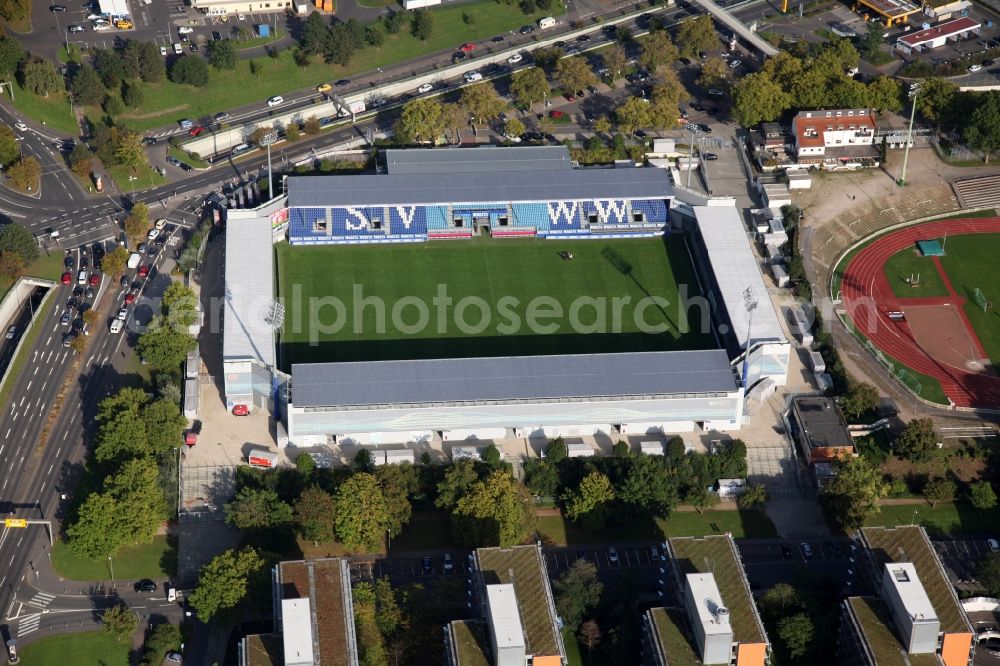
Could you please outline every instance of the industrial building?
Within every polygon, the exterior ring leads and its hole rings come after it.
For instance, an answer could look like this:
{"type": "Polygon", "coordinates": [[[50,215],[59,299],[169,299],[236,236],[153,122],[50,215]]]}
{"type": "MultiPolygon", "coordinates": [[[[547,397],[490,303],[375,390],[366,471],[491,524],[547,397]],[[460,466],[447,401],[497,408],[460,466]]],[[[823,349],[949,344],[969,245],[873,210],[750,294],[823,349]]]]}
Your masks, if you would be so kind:
{"type": "Polygon", "coordinates": [[[798,427],[797,437],[804,459],[811,464],[827,463],[843,456],[851,456],[854,452],[853,440],[842,412],[834,400],[830,398],[811,396],[797,396],[792,400],[791,415],[798,427]]]}
{"type": "Polygon", "coordinates": [[[544,558],[539,545],[504,548],[481,548],[476,550],[473,557],[474,596],[482,619],[455,621],[446,626],[446,654],[448,666],[522,666],[529,663],[535,666],[563,666],[567,660],[544,558]]]}
{"type": "Polygon", "coordinates": [[[311,446],[345,442],[367,444],[531,437],[675,433],[696,430],[735,431],[742,426],[744,393],[761,382],[786,384],[790,347],[750,246],[743,219],[731,201],[692,206],[678,198],[665,168],[575,168],[564,146],[536,147],[387,151],[382,174],[346,176],[288,177],[285,195],[255,208],[227,210],[224,365],[226,406],[266,407],[276,415],[279,445],[311,446]],[[274,299],[274,243],[287,239],[291,245],[420,242],[436,239],[470,239],[476,236],[578,239],[651,237],[686,231],[703,292],[708,293],[712,326],[721,350],[296,364],[282,372],[279,356],[283,306],[274,299]]]}
{"type": "Polygon", "coordinates": [[[244,637],[239,644],[238,663],[243,666],[357,666],[359,662],[354,621],[351,585],[347,561],[340,558],[322,558],[317,560],[280,562],[273,568],[272,583],[274,618],[274,632],[269,634],[255,634],[244,637]]]}
{"type": "Polygon", "coordinates": [[[974,645],[973,629],[938,557],[923,528],[916,526],[902,526],[894,528],[862,528],[859,533],[862,550],[859,563],[860,573],[868,577],[879,592],[879,597],[851,597],[842,602],[838,662],[847,666],[917,666],[942,663],[946,666],[967,666],[972,660],[974,645]]]}
{"type": "Polygon", "coordinates": [[[950,41],[957,41],[978,34],[981,24],[977,21],[967,16],[961,16],[917,31],[905,34],[899,37],[896,42],[896,49],[907,55],[931,50],[943,46],[950,41]]]}
{"type": "Polygon", "coordinates": [[[292,11],[306,4],[299,0],[295,2],[288,0],[191,0],[190,6],[211,16],[223,16],[231,14],[254,14],[292,11]]]}
{"type": "Polygon", "coordinates": [[[661,666],[680,664],[731,664],[735,666],[764,666],[769,660],[770,647],[761,619],[757,611],[741,561],[731,536],[727,534],[702,537],[673,538],[666,541],[666,551],[683,608],[653,608],[644,615],[644,641],[651,663],[661,666]]]}

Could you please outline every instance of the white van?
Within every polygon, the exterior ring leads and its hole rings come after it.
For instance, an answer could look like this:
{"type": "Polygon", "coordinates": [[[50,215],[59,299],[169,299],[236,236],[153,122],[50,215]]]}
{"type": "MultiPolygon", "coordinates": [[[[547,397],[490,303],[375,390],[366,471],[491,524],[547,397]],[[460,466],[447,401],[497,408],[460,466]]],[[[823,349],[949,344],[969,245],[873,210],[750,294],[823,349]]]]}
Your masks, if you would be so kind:
{"type": "Polygon", "coordinates": [[[555,18],[551,17],[544,17],[538,20],[538,25],[540,29],[546,29],[551,28],[556,26],[556,22],[555,18]]]}
{"type": "Polygon", "coordinates": [[[110,332],[113,334],[118,334],[123,330],[125,322],[119,319],[116,319],[111,322],[110,327],[110,332]]]}
{"type": "Polygon", "coordinates": [[[250,150],[250,146],[246,143],[240,143],[232,148],[231,153],[232,156],[235,157],[241,154],[250,150]]]}
{"type": "Polygon", "coordinates": [[[464,76],[465,81],[468,83],[481,80],[483,78],[482,74],[478,71],[469,71],[464,76]]]}
{"type": "Polygon", "coordinates": [[[77,285],[86,285],[88,278],[87,271],[83,270],[78,272],[77,285]]]}

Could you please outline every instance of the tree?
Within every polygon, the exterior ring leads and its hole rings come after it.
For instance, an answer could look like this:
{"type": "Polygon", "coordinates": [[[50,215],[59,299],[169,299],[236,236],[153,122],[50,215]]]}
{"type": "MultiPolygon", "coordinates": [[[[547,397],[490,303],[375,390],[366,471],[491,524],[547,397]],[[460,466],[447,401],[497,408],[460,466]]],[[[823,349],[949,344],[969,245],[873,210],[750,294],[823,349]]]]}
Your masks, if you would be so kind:
{"type": "Polygon", "coordinates": [[[959,93],[959,87],[954,83],[948,80],[936,77],[932,77],[921,82],[919,94],[916,98],[917,109],[924,118],[935,123],[939,127],[947,118],[955,100],[959,93]]]}
{"type": "Polygon", "coordinates": [[[324,51],[324,57],[327,63],[334,63],[345,66],[349,63],[354,54],[362,44],[358,43],[351,24],[338,22],[330,29],[324,51]]]}
{"type": "Polygon", "coordinates": [[[307,539],[314,542],[329,541],[334,538],[334,525],[333,518],[335,511],[335,505],[333,497],[315,485],[303,491],[294,504],[294,515],[298,531],[307,539]]]}
{"type": "Polygon", "coordinates": [[[829,90],[829,98],[832,104],[840,108],[854,108],[867,105],[869,100],[868,88],[861,82],[842,76],[839,76],[835,78],[833,83],[829,90]]]}
{"type": "Polygon", "coordinates": [[[873,412],[878,409],[879,401],[879,397],[878,390],[871,384],[860,382],[852,382],[841,404],[844,412],[851,417],[859,417],[866,413],[873,412]]]}
{"type": "Polygon", "coordinates": [[[329,32],[327,23],[323,16],[318,12],[311,12],[303,23],[299,39],[299,43],[302,50],[308,54],[313,55],[317,55],[323,52],[329,32]]]}
{"type": "Polygon", "coordinates": [[[167,652],[180,650],[182,639],[180,629],[175,625],[166,622],[155,625],[146,640],[142,666],[156,666],[161,665],[167,652]]]}
{"type": "Polygon", "coordinates": [[[225,505],[225,518],[227,523],[241,530],[248,530],[278,527],[292,522],[292,507],[282,501],[274,490],[245,487],[239,491],[234,499],[225,505]]]}
{"type": "Polygon", "coordinates": [[[724,88],[728,85],[730,70],[723,59],[716,57],[711,57],[704,61],[702,65],[700,74],[697,80],[697,84],[705,88],[709,88],[713,87],[724,88]]]}
{"type": "Polygon", "coordinates": [[[106,93],[106,89],[100,77],[91,67],[82,64],[77,67],[71,80],[71,87],[74,103],[79,106],[95,106],[102,101],[106,93]]]}
{"type": "Polygon", "coordinates": [[[7,125],[0,125],[0,166],[5,166],[13,162],[20,157],[20,145],[12,128],[7,125]]]}
{"type": "Polygon", "coordinates": [[[638,61],[648,72],[655,72],[661,67],[668,67],[674,64],[679,57],[679,50],[670,39],[667,31],[652,31],[639,39],[642,51],[638,61]]]}
{"type": "Polygon", "coordinates": [[[871,58],[876,54],[880,52],[883,41],[884,28],[881,22],[876,21],[868,25],[865,33],[859,36],[858,41],[858,49],[863,56],[867,59],[871,58]]]}
{"type": "Polygon", "coordinates": [[[452,513],[453,532],[457,541],[470,546],[496,546],[507,547],[521,543],[526,540],[534,529],[536,519],[532,499],[526,489],[514,480],[506,470],[495,470],[484,481],[477,481],[458,501],[452,513]]]}
{"type": "Polygon", "coordinates": [[[549,85],[544,71],[536,66],[528,69],[516,71],[513,75],[510,90],[519,105],[527,107],[546,98],[549,93],[549,85]]]}
{"type": "Polygon", "coordinates": [[[997,503],[997,496],[990,482],[988,481],[982,481],[971,484],[970,489],[970,499],[973,507],[982,510],[987,510],[996,507],[997,503]]]}
{"type": "Polygon", "coordinates": [[[441,482],[437,485],[436,492],[435,506],[440,509],[451,510],[457,505],[459,499],[468,493],[475,483],[479,481],[479,476],[474,463],[468,459],[462,459],[448,467],[441,482]]]}
{"type": "Polygon", "coordinates": [[[130,641],[138,626],[138,617],[129,606],[122,601],[107,608],[102,615],[103,631],[113,636],[118,643],[130,641]]]}
{"type": "Polygon", "coordinates": [[[610,131],[612,126],[610,121],[607,116],[601,115],[594,120],[592,127],[595,132],[602,134],[606,134],[610,131]]]}
{"type": "Polygon", "coordinates": [[[408,11],[391,11],[384,19],[387,31],[391,34],[398,34],[407,22],[413,21],[408,11]]]}
{"type": "Polygon", "coordinates": [[[35,191],[38,187],[41,174],[41,166],[35,158],[31,157],[24,157],[9,167],[7,171],[8,176],[18,188],[30,191],[35,191]]]}
{"type": "Polygon", "coordinates": [[[294,120],[288,124],[285,129],[285,137],[287,141],[292,142],[297,141],[301,136],[301,131],[297,122],[294,120]]]}
{"type": "Polygon", "coordinates": [[[248,547],[238,551],[230,549],[218,555],[202,568],[197,588],[188,596],[188,600],[202,622],[208,623],[215,617],[233,610],[246,599],[251,579],[257,577],[264,568],[265,562],[254,548],[248,547]]]}
{"type": "Polygon", "coordinates": [[[387,528],[391,536],[398,536],[413,514],[410,499],[419,489],[419,480],[416,469],[410,463],[398,464],[383,465],[377,468],[375,474],[384,499],[388,519],[387,528]]]}
{"type": "Polygon", "coordinates": [[[630,448],[628,442],[620,440],[614,444],[612,448],[612,456],[618,458],[628,458],[630,455],[630,448]]]}
{"type": "Polygon", "coordinates": [[[295,457],[295,466],[298,471],[305,475],[309,475],[317,469],[315,460],[311,454],[307,453],[302,453],[295,457]]]}
{"type": "Polygon", "coordinates": [[[650,113],[649,104],[640,98],[629,96],[626,101],[615,109],[615,117],[618,125],[622,131],[632,136],[636,130],[650,125],[650,113]]]}
{"type": "Polygon", "coordinates": [[[596,83],[597,79],[591,67],[583,58],[576,57],[562,58],[555,68],[555,78],[566,91],[571,92],[583,89],[596,83]]]}
{"type": "Polygon", "coordinates": [[[506,107],[506,102],[500,97],[492,83],[488,82],[484,82],[463,88],[459,100],[460,106],[477,122],[487,122],[497,117],[506,107]]]}
{"type": "Polygon", "coordinates": [[[938,477],[927,481],[924,486],[922,495],[931,504],[932,508],[936,508],[937,503],[954,500],[957,489],[955,482],[948,478],[938,477]]]}
{"type": "Polygon", "coordinates": [[[23,87],[38,96],[48,97],[49,93],[64,90],[64,79],[60,76],[51,61],[34,58],[23,61],[21,77],[23,87]]]}
{"type": "Polygon", "coordinates": [[[703,14],[698,17],[682,22],[678,28],[676,36],[676,42],[681,45],[680,54],[686,57],[692,58],[696,57],[702,52],[716,51],[720,46],[720,40],[714,26],[712,17],[708,14],[703,14]]]}
{"type": "Polygon", "coordinates": [[[544,460],[535,458],[527,460],[524,465],[525,485],[535,494],[544,497],[551,497],[556,494],[559,480],[557,467],[544,460]]]}
{"type": "Polygon", "coordinates": [[[91,493],[77,511],[77,520],[66,529],[70,548],[78,555],[92,560],[103,559],[114,553],[127,538],[121,519],[125,509],[119,506],[115,499],[106,493],[91,493]]]}
{"type": "Polygon", "coordinates": [[[759,603],[760,610],[765,616],[773,618],[785,617],[803,608],[804,604],[797,590],[791,585],[787,583],[778,583],[761,596],[759,603]]]}
{"type": "Polygon", "coordinates": [[[360,472],[354,474],[340,486],[336,497],[334,518],[335,534],[348,550],[375,550],[379,548],[390,523],[387,505],[381,489],[375,476],[368,473],[360,472]]]}
{"type": "Polygon", "coordinates": [[[713,507],[718,504],[719,499],[717,494],[708,490],[704,483],[697,481],[689,488],[685,498],[685,502],[697,510],[699,514],[703,514],[704,511],[713,507]]]}
{"type": "Polygon", "coordinates": [[[748,484],[744,491],[739,497],[737,501],[740,508],[745,509],[752,509],[767,502],[767,494],[766,487],[762,484],[748,484]]]}
{"type": "Polygon", "coordinates": [[[119,133],[115,148],[115,155],[122,164],[135,168],[146,163],[147,157],[145,151],[143,150],[141,138],[136,132],[130,131],[124,131],[119,133]]]}
{"type": "Polygon", "coordinates": [[[578,635],[580,641],[587,649],[588,655],[592,654],[593,650],[600,644],[600,640],[602,636],[599,626],[595,620],[586,620],[581,626],[578,635]]]}
{"type": "Polygon", "coordinates": [[[26,0],[3,0],[0,4],[0,17],[12,22],[28,20],[31,14],[31,3],[26,0]]]}
{"type": "Polygon", "coordinates": [[[605,525],[608,510],[615,497],[614,491],[609,478],[604,473],[593,471],[582,479],[577,488],[568,490],[562,494],[562,499],[566,516],[571,520],[585,523],[588,529],[595,530],[601,529],[605,525]]]}
{"type": "Polygon", "coordinates": [[[384,43],[385,39],[384,33],[374,24],[365,25],[365,40],[368,44],[377,49],[381,47],[384,43]]]}
{"type": "Polygon", "coordinates": [[[5,80],[13,77],[25,56],[25,51],[19,40],[12,36],[3,34],[0,38],[0,74],[5,80]]]}
{"type": "Polygon", "coordinates": [[[745,77],[733,87],[733,110],[734,116],[738,123],[745,127],[751,127],[763,122],[769,122],[775,120],[791,107],[793,101],[791,95],[787,92],[765,72],[755,72],[745,77]]]}
{"type": "Polygon", "coordinates": [[[147,404],[142,411],[142,416],[145,423],[149,442],[149,450],[155,455],[168,453],[181,442],[183,431],[187,424],[187,421],[180,412],[178,402],[164,398],[160,398],[147,404]]]}
{"type": "Polygon", "coordinates": [[[166,72],[165,61],[159,53],[157,45],[151,42],[139,42],[139,77],[144,81],[148,83],[159,83],[165,78],[166,72]]]}
{"type": "Polygon", "coordinates": [[[992,598],[1000,596],[1000,553],[991,552],[981,559],[977,567],[977,577],[980,584],[992,598]]]}
{"type": "Polygon", "coordinates": [[[634,515],[642,518],[653,516],[666,517],[678,502],[677,490],[674,477],[667,474],[662,460],[658,457],[641,455],[634,459],[623,482],[619,484],[616,494],[617,499],[633,510],[634,515]]]}
{"type": "Polygon", "coordinates": [[[588,612],[595,607],[600,600],[603,589],[603,585],[598,578],[596,564],[584,559],[579,559],[559,578],[552,583],[553,592],[557,614],[562,619],[564,626],[575,632],[588,612]]]}
{"type": "Polygon", "coordinates": [[[115,94],[109,94],[104,99],[102,107],[108,117],[113,119],[125,112],[125,105],[121,98],[115,94]]]}
{"type": "Polygon", "coordinates": [[[184,54],[179,57],[173,64],[170,69],[169,76],[171,80],[177,83],[192,85],[198,87],[203,87],[207,85],[209,81],[209,72],[207,62],[199,56],[194,55],[184,54]]]}
{"type": "Polygon", "coordinates": [[[12,252],[4,251],[0,251],[0,274],[10,280],[15,280],[24,274],[27,265],[21,256],[12,252]]]}
{"type": "Polygon", "coordinates": [[[94,325],[98,318],[97,312],[92,309],[88,309],[83,313],[82,317],[81,317],[85,325],[90,326],[94,325]]]}
{"type": "Polygon", "coordinates": [[[149,210],[147,204],[140,202],[134,204],[125,221],[125,230],[130,241],[135,242],[146,236],[150,225],[149,218],[149,210]]]}
{"type": "Polygon", "coordinates": [[[105,86],[110,89],[116,89],[120,86],[121,82],[128,74],[126,71],[125,62],[117,50],[113,49],[95,49],[92,60],[94,69],[104,83],[105,86]]]}
{"type": "Polygon", "coordinates": [[[893,444],[893,449],[896,454],[913,462],[922,462],[928,460],[936,449],[937,439],[932,419],[912,419],[906,426],[903,431],[893,444]]]}
{"type": "Polygon", "coordinates": [[[532,51],[532,56],[535,66],[541,68],[547,75],[551,75],[554,71],[559,62],[563,59],[565,53],[562,48],[553,46],[548,48],[540,48],[532,51]]]}
{"type": "Polygon", "coordinates": [[[139,108],[144,102],[144,96],[141,90],[135,82],[127,82],[123,84],[123,89],[122,98],[126,106],[130,108],[139,108]]]}
{"type": "Polygon", "coordinates": [[[429,39],[433,30],[433,19],[431,14],[425,9],[419,9],[413,12],[412,27],[412,35],[423,41],[429,39]]]}
{"type": "Polygon", "coordinates": [[[72,171],[78,176],[82,178],[88,177],[92,173],[91,154],[90,150],[84,143],[76,143],[68,158],[72,171]]]}
{"type": "Polygon", "coordinates": [[[811,646],[814,635],[814,627],[812,621],[806,613],[799,613],[782,619],[778,623],[778,635],[792,659],[798,659],[807,653],[811,646]]]}
{"type": "Polygon", "coordinates": [[[568,457],[568,449],[562,437],[550,440],[545,450],[545,458],[550,464],[555,465],[568,457]]]}
{"type": "Polygon", "coordinates": [[[837,476],[823,487],[822,498],[829,514],[844,529],[857,529],[880,513],[879,501],[886,496],[888,489],[879,470],[873,466],[863,457],[845,457],[835,461],[837,476]]]}
{"type": "Polygon", "coordinates": [[[197,340],[187,333],[172,326],[166,325],[162,317],[155,317],[140,337],[137,346],[137,350],[141,356],[153,369],[166,372],[176,372],[185,360],[188,353],[197,346],[197,340]]]}
{"type": "Polygon", "coordinates": [[[10,252],[19,256],[27,263],[34,261],[39,255],[38,244],[31,232],[25,227],[17,223],[9,223],[0,227],[0,252],[10,252]]]}
{"type": "Polygon", "coordinates": [[[504,123],[504,135],[507,137],[518,137],[526,132],[526,127],[522,121],[515,117],[509,117],[504,123]]]}
{"type": "Polygon", "coordinates": [[[656,129],[662,130],[674,128],[680,116],[679,107],[681,100],[688,98],[688,93],[681,83],[675,70],[666,68],[660,77],[660,81],[653,87],[649,109],[649,116],[650,126],[656,129]]]}
{"type": "Polygon", "coordinates": [[[73,338],[70,344],[70,348],[76,353],[82,353],[86,349],[87,345],[87,338],[83,336],[77,336],[73,338]]]}
{"type": "Polygon", "coordinates": [[[867,85],[867,94],[868,106],[880,114],[886,111],[897,112],[901,111],[903,107],[902,87],[899,81],[882,74],[867,85]]]}
{"type": "Polygon", "coordinates": [[[443,110],[440,102],[432,98],[419,98],[408,102],[404,105],[395,129],[399,141],[406,143],[419,143],[428,142],[435,143],[444,131],[443,122],[443,110]]]}
{"type": "Polygon", "coordinates": [[[613,44],[605,49],[601,57],[603,66],[607,71],[605,77],[609,84],[613,87],[616,80],[621,77],[627,63],[628,58],[623,47],[618,44],[613,44]]]}
{"type": "Polygon", "coordinates": [[[500,465],[502,460],[502,456],[501,452],[496,445],[491,443],[484,450],[482,456],[483,461],[492,468],[498,468],[500,465]]]}
{"type": "Polygon", "coordinates": [[[992,90],[978,96],[978,101],[965,128],[964,137],[971,147],[983,152],[984,162],[988,163],[992,154],[1000,150],[1000,92],[992,90]]]}
{"type": "Polygon", "coordinates": [[[118,520],[123,532],[122,546],[143,543],[150,543],[166,516],[166,503],[159,476],[159,471],[156,461],[150,457],[140,457],[125,461],[116,473],[106,478],[104,482],[106,492],[114,499],[122,513],[118,520]]]}

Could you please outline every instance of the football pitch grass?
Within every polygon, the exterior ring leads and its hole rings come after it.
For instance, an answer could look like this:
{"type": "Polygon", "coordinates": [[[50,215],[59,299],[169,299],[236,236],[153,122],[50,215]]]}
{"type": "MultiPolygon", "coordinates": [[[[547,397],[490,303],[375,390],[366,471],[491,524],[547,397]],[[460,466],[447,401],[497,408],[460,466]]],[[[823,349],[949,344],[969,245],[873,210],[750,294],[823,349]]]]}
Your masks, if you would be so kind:
{"type": "Polygon", "coordinates": [[[589,240],[556,242],[539,239],[482,239],[415,243],[293,247],[283,243],[277,246],[277,290],[286,307],[281,340],[281,365],[288,370],[293,363],[676,350],[716,348],[703,303],[683,235],[662,238],[589,240]],[[560,257],[563,252],[572,252],[572,260],[560,257]],[[684,307],[689,298],[699,305],[684,307]],[[371,300],[361,308],[361,298],[371,300]]]}

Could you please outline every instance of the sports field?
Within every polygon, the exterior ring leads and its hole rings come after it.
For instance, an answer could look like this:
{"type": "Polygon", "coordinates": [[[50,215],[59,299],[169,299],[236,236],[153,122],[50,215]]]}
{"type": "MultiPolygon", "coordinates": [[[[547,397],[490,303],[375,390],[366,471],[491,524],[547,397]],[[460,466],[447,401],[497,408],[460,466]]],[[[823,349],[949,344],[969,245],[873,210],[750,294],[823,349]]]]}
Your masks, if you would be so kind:
{"type": "Polygon", "coordinates": [[[528,355],[715,348],[715,341],[698,308],[689,309],[680,304],[683,295],[693,298],[701,296],[682,236],[668,238],[562,242],[533,239],[483,239],[405,244],[305,247],[277,246],[278,294],[284,300],[286,313],[282,338],[282,366],[305,362],[528,355]],[[562,258],[560,252],[572,252],[572,259],[562,258]]]}
{"type": "MultiPolygon", "coordinates": [[[[977,287],[988,300],[1000,305],[1000,275],[997,271],[997,259],[1000,255],[1000,234],[983,233],[958,235],[936,238],[944,246],[945,254],[938,258],[954,294],[965,299],[964,311],[984,348],[995,367],[1000,367],[1000,313],[993,309],[985,313],[974,299],[974,291],[977,287]]],[[[884,271],[895,295],[900,299],[951,296],[933,258],[920,256],[914,248],[908,248],[894,254],[886,263],[884,271]],[[912,287],[906,283],[907,276],[920,275],[918,286],[912,287]]]]}

